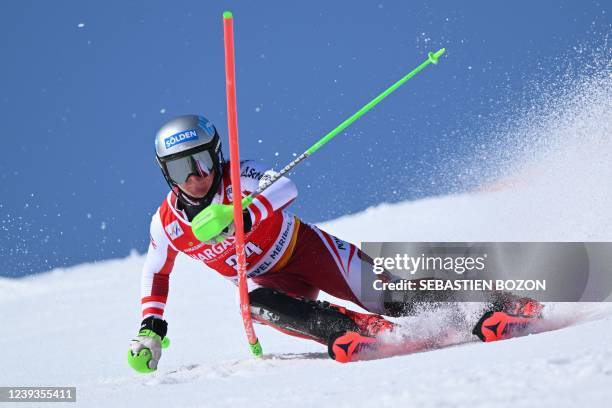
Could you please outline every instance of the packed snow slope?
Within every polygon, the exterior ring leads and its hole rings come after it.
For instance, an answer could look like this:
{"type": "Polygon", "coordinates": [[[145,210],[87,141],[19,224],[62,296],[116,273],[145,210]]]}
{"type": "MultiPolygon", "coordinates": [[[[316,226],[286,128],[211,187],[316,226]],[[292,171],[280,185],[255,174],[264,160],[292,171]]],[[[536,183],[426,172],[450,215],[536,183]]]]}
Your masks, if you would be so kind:
{"type": "MultiPolygon", "coordinates": [[[[89,264],[20,279],[1,279],[0,386],[77,386],[77,405],[89,407],[241,407],[428,407],[451,406],[488,407],[545,407],[608,406],[612,396],[612,307],[608,304],[547,304],[547,325],[542,333],[491,344],[475,343],[468,334],[455,334],[447,340],[448,347],[409,355],[343,365],[330,360],[319,344],[286,336],[266,327],[256,327],[266,356],[258,361],[250,357],[235,300],[235,288],[215,273],[185,257],[179,258],[172,276],[170,296],[166,314],[172,346],[164,352],[157,372],[151,375],[135,374],[126,363],[127,345],[139,328],[139,279],[144,257],[135,253],[126,259],[89,264]]],[[[514,152],[514,166],[499,162],[494,164],[501,176],[473,191],[378,207],[323,224],[324,228],[350,241],[475,241],[479,240],[612,241],[611,158],[612,95],[609,72],[594,86],[576,89],[552,115],[516,127],[516,137],[505,146],[514,152]]],[[[403,319],[400,323],[412,336],[446,336],[444,313],[403,319]]]]}

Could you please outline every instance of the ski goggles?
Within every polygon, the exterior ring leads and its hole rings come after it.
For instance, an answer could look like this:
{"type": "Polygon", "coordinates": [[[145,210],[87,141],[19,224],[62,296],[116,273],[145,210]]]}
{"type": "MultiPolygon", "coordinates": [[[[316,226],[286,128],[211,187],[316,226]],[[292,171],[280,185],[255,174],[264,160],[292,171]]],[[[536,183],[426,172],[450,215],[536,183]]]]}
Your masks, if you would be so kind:
{"type": "Polygon", "coordinates": [[[164,160],[162,164],[165,168],[167,176],[176,184],[181,184],[185,183],[190,175],[206,177],[210,175],[215,167],[216,161],[207,149],[202,151],[193,153],[194,154],[173,159],[164,160]]]}

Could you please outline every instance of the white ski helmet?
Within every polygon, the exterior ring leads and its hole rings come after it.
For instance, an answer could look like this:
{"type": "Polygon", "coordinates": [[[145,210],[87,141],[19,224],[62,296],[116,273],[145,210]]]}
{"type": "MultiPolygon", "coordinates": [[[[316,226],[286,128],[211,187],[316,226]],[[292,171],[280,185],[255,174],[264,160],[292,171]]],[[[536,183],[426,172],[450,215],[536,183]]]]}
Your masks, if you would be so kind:
{"type": "Polygon", "coordinates": [[[198,115],[182,115],[167,122],[157,131],[155,139],[156,159],[168,184],[182,202],[188,205],[208,205],[215,193],[222,178],[224,160],[221,149],[221,141],[214,125],[205,117],[198,115]],[[214,180],[208,193],[204,198],[198,199],[188,196],[177,186],[184,183],[191,174],[206,176],[210,174],[215,171],[214,180]]]}

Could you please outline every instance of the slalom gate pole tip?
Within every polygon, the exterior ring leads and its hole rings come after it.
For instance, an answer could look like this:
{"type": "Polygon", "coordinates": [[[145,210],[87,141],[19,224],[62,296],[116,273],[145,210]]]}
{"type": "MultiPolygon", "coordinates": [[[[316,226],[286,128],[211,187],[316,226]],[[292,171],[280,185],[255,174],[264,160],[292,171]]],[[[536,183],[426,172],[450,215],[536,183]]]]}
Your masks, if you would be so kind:
{"type": "Polygon", "coordinates": [[[223,12],[223,18],[225,19],[229,19],[233,18],[233,15],[231,11],[227,11],[223,12]]]}
{"type": "Polygon", "coordinates": [[[263,355],[263,351],[258,338],[255,344],[249,344],[250,349],[254,357],[259,358],[261,358],[263,355]]]}

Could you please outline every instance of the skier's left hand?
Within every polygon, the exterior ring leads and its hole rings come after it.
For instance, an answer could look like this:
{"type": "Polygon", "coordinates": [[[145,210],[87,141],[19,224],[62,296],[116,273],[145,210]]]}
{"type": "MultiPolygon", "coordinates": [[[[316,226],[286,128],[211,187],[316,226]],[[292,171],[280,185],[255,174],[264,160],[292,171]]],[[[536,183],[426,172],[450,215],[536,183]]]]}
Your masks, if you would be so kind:
{"type": "Polygon", "coordinates": [[[224,241],[228,238],[235,235],[235,224],[233,220],[222,232],[206,244],[213,245],[224,241]]]}
{"type": "MultiPolygon", "coordinates": [[[[206,242],[207,245],[213,245],[224,241],[228,238],[234,236],[236,229],[234,221],[233,221],[214,238],[206,242]]],[[[252,222],[248,210],[243,210],[243,218],[244,232],[249,233],[252,227],[252,222]]]]}

